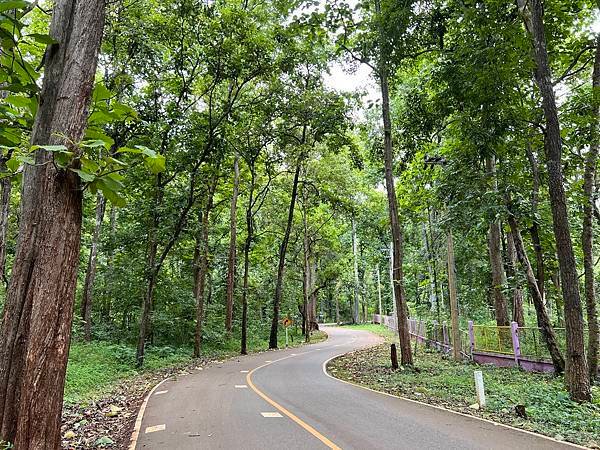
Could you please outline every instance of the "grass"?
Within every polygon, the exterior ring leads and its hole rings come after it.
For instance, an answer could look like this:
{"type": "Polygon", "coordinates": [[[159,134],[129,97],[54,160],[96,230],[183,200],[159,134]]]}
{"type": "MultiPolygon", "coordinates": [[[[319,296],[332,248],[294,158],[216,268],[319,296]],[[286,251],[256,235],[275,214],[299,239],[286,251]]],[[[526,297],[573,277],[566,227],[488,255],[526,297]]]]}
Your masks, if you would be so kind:
{"type": "MultiPolygon", "coordinates": [[[[364,385],[374,389],[463,412],[579,444],[590,446],[600,446],[600,389],[594,388],[595,403],[579,404],[570,400],[563,384],[563,379],[547,374],[528,373],[518,369],[502,368],[457,362],[419,346],[415,360],[416,370],[407,369],[395,371],[390,370],[389,343],[369,349],[362,350],[343,356],[331,362],[328,368],[333,375],[342,379],[364,385]],[[483,410],[477,410],[470,406],[477,403],[473,375],[474,369],[483,371],[486,390],[487,404],[483,410]],[[527,418],[518,417],[515,412],[515,405],[525,405],[527,418]]],[[[378,334],[385,334],[376,328],[378,334]]]]}
{"type": "Polygon", "coordinates": [[[348,325],[344,325],[344,328],[349,328],[359,330],[365,330],[382,337],[390,341],[395,337],[395,333],[387,327],[383,325],[377,324],[372,324],[366,323],[368,324],[348,325]]]}
{"type": "MultiPolygon", "coordinates": [[[[80,403],[86,403],[109,394],[119,383],[133,378],[139,375],[181,365],[188,364],[193,361],[191,348],[157,347],[148,346],[145,357],[144,368],[140,370],[135,368],[135,347],[99,341],[89,343],[77,342],[72,343],[70,350],[66,379],[64,401],[69,404],[80,403]]],[[[239,343],[237,339],[232,338],[219,342],[206,341],[203,347],[203,358],[210,360],[218,360],[239,354],[239,343]]],[[[268,349],[268,342],[260,339],[250,339],[248,343],[249,352],[256,352],[268,349]]],[[[314,332],[311,338],[312,343],[319,342],[326,339],[326,334],[322,332],[314,332]]],[[[304,339],[300,336],[294,336],[294,342],[290,341],[290,346],[294,347],[304,344],[304,339]]],[[[281,337],[279,345],[281,349],[285,344],[284,333],[280,333],[281,337]]]]}

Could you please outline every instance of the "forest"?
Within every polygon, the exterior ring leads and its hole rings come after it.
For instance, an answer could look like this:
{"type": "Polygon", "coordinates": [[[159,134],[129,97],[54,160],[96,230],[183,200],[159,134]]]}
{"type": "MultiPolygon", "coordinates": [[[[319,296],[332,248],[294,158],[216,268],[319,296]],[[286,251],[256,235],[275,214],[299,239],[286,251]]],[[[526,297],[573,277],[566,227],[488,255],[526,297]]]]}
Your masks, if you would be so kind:
{"type": "Polygon", "coordinates": [[[182,354],[198,358],[211,349],[227,348],[241,354],[285,346],[283,319],[292,319],[292,337],[309,342],[321,323],[366,323],[376,314],[397,316],[401,365],[419,365],[411,350],[408,318],[451,322],[456,329],[470,321],[484,325],[537,327],[572,400],[590,403],[598,374],[598,192],[596,170],[600,141],[600,3],[587,1],[541,0],[353,0],[1,0],[0,5],[0,305],[0,440],[22,449],[60,448],[60,419],[69,351],[102,348],[117,350],[128,365],[141,371],[150,355],[182,354]],[[351,90],[338,88],[340,70],[349,78],[366,71],[369,81],[351,90]]]}

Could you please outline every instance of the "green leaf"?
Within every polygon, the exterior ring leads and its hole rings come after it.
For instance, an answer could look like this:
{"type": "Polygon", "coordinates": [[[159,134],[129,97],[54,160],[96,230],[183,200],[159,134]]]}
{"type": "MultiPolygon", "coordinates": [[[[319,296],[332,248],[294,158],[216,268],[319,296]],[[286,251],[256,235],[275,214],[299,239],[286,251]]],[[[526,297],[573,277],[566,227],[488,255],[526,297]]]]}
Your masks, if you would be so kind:
{"type": "Polygon", "coordinates": [[[103,148],[109,149],[111,144],[100,139],[96,139],[96,140],[85,141],[80,144],[84,147],[91,148],[105,147],[103,148]]]}
{"type": "Polygon", "coordinates": [[[43,44],[49,45],[54,44],[59,42],[57,41],[50,36],[46,34],[34,33],[25,36],[33,39],[37,42],[43,44]]]}
{"type": "Polygon", "coordinates": [[[101,447],[105,446],[106,445],[112,445],[114,442],[111,438],[107,436],[104,436],[99,438],[95,441],[95,445],[101,447]]]}
{"type": "Polygon", "coordinates": [[[85,182],[89,183],[93,182],[96,178],[97,177],[93,174],[79,169],[69,169],[72,171],[78,174],[81,179],[85,182]]]}
{"type": "Polygon", "coordinates": [[[28,6],[28,2],[27,1],[19,0],[15,0],[13,1],[7,1],[0,3],[0,13],[6,11],[16,9],[22,9],[28,6]]]}
{"type": "Polygon", "coordinates": [[[64,145],[35,145],[31,147],[31,150],[43,149],[50,152],[60,152],[58,153],[64,152],[68,152],[68,148],[64,145]]]}
{"type": "Polygon", "coordinates": [[[6,165],[9,170],[13,172],[16,172],[19,168],[21,164],[21,162],[15,157],[13,157],[6,161],[6,165]]]}
{"type": "Polygon", "coordinates": [[[152,173],[157,174],[165,171],[166,163],[166,158],[162,155],[157,155],[153,157],[146,157],[144,161],[146,166],[152,173]]]}

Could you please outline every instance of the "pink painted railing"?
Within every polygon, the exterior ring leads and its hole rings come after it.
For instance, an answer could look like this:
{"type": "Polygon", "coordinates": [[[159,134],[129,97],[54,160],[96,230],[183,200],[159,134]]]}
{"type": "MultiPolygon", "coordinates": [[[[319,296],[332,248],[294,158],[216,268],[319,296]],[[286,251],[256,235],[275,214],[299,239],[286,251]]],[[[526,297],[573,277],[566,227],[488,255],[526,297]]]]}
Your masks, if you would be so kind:
{"type": "MultiPolygon", "coordinates": [[[[519,327],[516,322],[512,322],[510,326],[504,327],[476,325],[469,320],[467,330],[460,330],[461,350],[463,356],[481,364],[492,364],[502,367],[520,367],[527,371],[552,372],[554,368],[548,354],[539,328],[533,327],[519,327]]],[[[416,340],[445,353],[449,353],[452,348],[450,340],[451,332],[451,327],[444,322],[440,325],[437,321],[427,322],[421,320],[409,319],[408,324],[411,337],[416,340]]],[[[375,314],[372,322],[382,324],[397,332],[396,317],[375,314]]],[[[564,348],[564,329],[555,328],[560,347],[564,348]]]]}

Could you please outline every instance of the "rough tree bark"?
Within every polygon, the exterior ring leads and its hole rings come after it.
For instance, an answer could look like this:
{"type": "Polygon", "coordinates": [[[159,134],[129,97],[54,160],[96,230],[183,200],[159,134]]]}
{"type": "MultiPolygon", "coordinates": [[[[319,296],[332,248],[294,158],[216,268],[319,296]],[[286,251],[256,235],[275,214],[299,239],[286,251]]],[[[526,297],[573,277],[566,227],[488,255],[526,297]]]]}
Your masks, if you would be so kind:
{"type": "MultiPolygon", "coordinates": [[[[0,279],[8,286],[8,278],[6,272],[6,260],[7,250],[6,246],[9,223],[10,203],[12,188],[12,181],[10,177],[5,177],[0,180],[0,187],[1,191],[0,198],[0,279]]],[[[10,154],[9,154],[0,158],[0,172],[6,172],[6,161],[10,158],[10,154]]]]}
{"type": "Polygon", "coordinates": [[[538,287],[536,278],[525,250],[522,237],[516,219],[511,212],[508,219],[515,246],[517,257],[526,275],[528,285],[534,305],[536,311],[538,326],[541,330],[542,336],[545,342],[552,360],[556,374],[564,372],[564,360],[561,354],[556,341],[556,336],[552,326],[540,292],[538,287]]]}
{"type": "MultiPolygon", "coordinates": [[[[297,198],[299,178],[304,155],[300,155],[296,164],[294,176],[286,228],[279,251],[279,259],[275,292],[273,303],[273,314],[270,333],[269,345],[269,349],[275,349],[279,346],[277,340],[278,332],[279,313],[283,290],[283,279],[285,268],[285,262],[287,250],[292,228],[294,212],[297,198]]],[[[307,130],[306,124],[303,128],[302,144],[305,143],[307,130]]]]}
{"type": "MultiPolygon", "coordinates": [[[[384,58],[380,57],[378,68],[382,99],[382,114],[384,133],[384,155],[385,177],[393,247],[393,265],[392,269],[393,277],[393,287],[394,293],[401,354],[401,365],[413,365],[410,337],[408,329],[408,308],[405,297],[403,278],[403,233],[398,214],[398,207],[395,189],[393,169],[394,163],[392,133],[388,79],[388,70],[384,58]]],[[[380,1],[376,0],[375,4],[377,14],[381,14],[380,1]]]]}
{"type": "MultiPolygon", "coordinates": [[[[501,250],[501,230],[500,221],[496,219],[489,224],[488,239],[488,245],[491,271],[492,275],[492,293],[493,297],[496,322],[498,326],[507,326],[510,324],[507,303],[503,293],[503,287],[506,281],[501,250]]],[[[495,159],[492,155],[486,158],[486,167],[488,174],[492,182],[492,188],[496,193],[498,189],[496,175],[496,168],[495,159]]]]}
{"type": "Polygon", "coordinates": [[[539,163],[531,148],[530,144],[527,144],[526,153],[531,166],[532,176],[531,208],[532,216],[532,225],[529,230],[531,237],[536,258],[536,280],[543,300],[545,297],[545,267],[543,254],[543,250],[539,233],[539,224],[538,209],[540,182],[539,163]]]}
{"type": "Polygon", "coordinates": [[[227,333],[231,333],[233,325],[233,315],[235,284],[236,263],[237,241],[237,203],[239,192],[240,173],[239,170],[239,157],[236,153],[234,160],[234,180],[230,211],[230,238],[228,258],[227,284],[226,291],[226,304],[225,329],[227,333]]]}
{"type": "Polygon", "coordinates": [[[523,303],[523,291],[517,279],[517,268],[518,258],[515,246],[513,232],[509,231],[507,235],[508,271],[511,278],[513,278],[513,294],[512,320],[517,323],[520,327],[525,326],[523,303]]]}
{"type": "Polygon", "coordinates": [[[96,272],[98,247],[99,245],[100,236],[105,210],[106,202],[105,198],[99,191],[97,195],[96,217],[95,226],[92,238],[83,291],[81,310],[82,317],[84,324],[84,337],[87,342],[91,341],[91,333],[92,327],[91,319],[93,300],[93,290],[96,272]]]}
{"type": "Polygon", "coordinates": [[[594,195],[594,189],[596,178],[596,169],[600,143],[600,134],[598,130],[600,122],[600,35],[596,39],[596,46],[592,82],[593,91],[592,112],[594,119],[591,136],[591,145],[585,161],[584,180],[584,196],[582,246],[584,259],[585,296],[586,301],[588,328],[588,363],[591,382],[598,376],[598,356],[599,336],[594,273],[593,233],[594,195]]]}
{"type": "MultiPolygon", "coordinates": [[[[0,340],[0,437],[20,450],[60,449],[60,426],[65,375],[70,339],[79,252],[82,214],[82,191],[79,178],[74,172],[58,169],[52,162],[52,154],[39,149],[35,155],[36,164],[26,166],[23,178],[21,217],[16,253],[3,316],[0,340]]],[[[64,144],[68,146],[83,139],[104,23],[105,5],[104,0],[59,0],[54,4],[50,35],[57,41],[46,49],[43,86],[31,140],[32,144],[64,144]]]]}
{"type": "Polygon", "coordinates": [[[563,297],[566,334],[566,361],[565,380],[571,398],[575,401],[591,401],[591,391],[589,374],[584,345],[584,321],[578,282],[577,268],[572,244],[561,159],[562,151],[562,144],[559,119],[546,43],[542,0],[518,0],[527,30],[532,36],[534,59],[536,64],[535,79],[541,95],[546,125],[544,144],[546,154],[550,200],[553,219],[553,226],[560,271],[563,297]]]}

